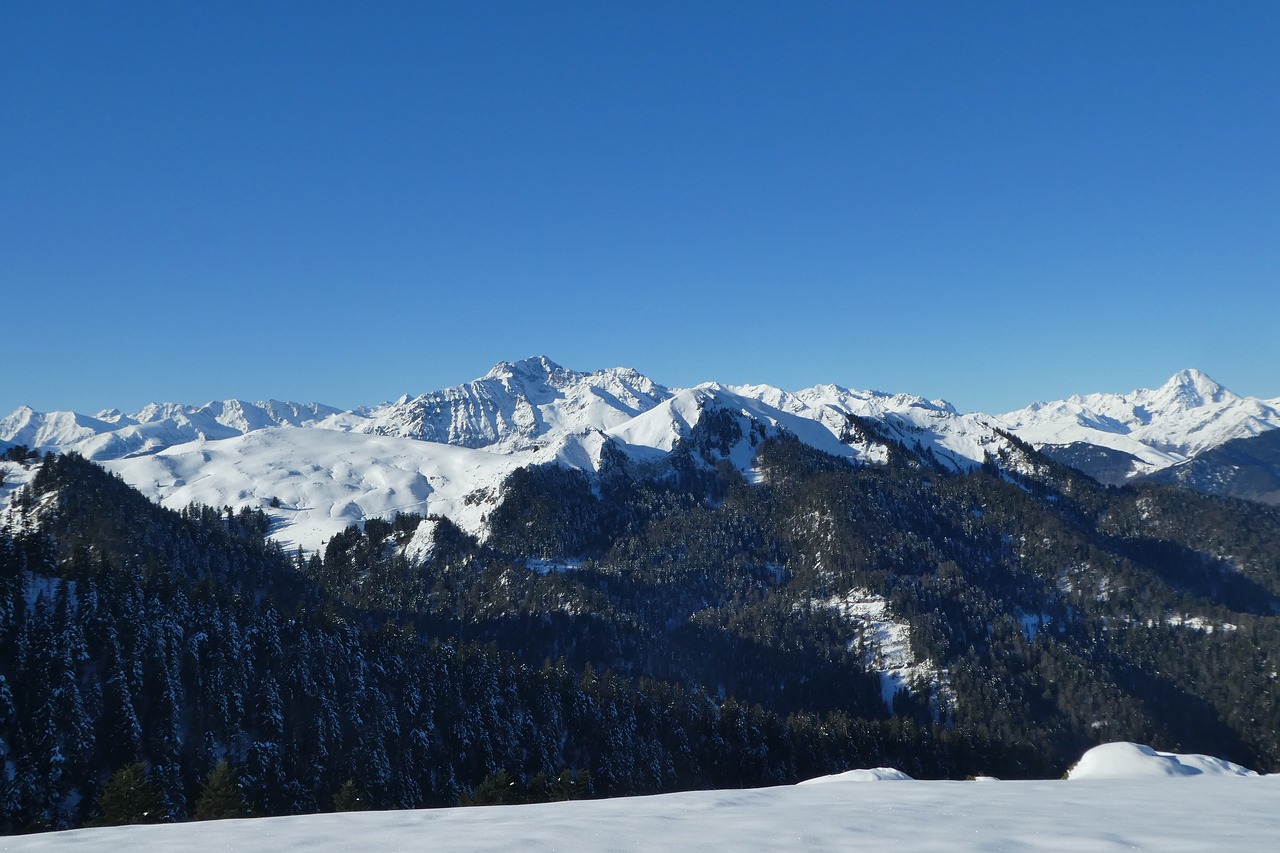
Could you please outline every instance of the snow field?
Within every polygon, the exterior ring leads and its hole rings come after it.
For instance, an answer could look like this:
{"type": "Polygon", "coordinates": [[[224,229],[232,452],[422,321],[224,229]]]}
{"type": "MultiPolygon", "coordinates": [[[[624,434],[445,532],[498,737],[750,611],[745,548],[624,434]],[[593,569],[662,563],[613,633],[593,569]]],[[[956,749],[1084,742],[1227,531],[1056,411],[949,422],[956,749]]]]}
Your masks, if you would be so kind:
{"type": "Polygon", "coordinates": [[[1280,777],[1243,778],[1219,775],[1190,778],[1098,779],[1087,782],[1044,781],[987,783],[920,781],[872,784],[828,779],[827,783],[749,790],[692,792],[646,797],[533,805],[358,813],[83,830],[1,839],[2,851],[94,851],[98,853],[157,853],[185,849],[234,850],[238,853],[394,851],[521,851],[525,853],[597,853],[601,851],[662,851],[759,853],[763,851],[879,851],[968,853],[1062,851],[1081,853],[1275,850],[1280,846],[1280,777]]]}

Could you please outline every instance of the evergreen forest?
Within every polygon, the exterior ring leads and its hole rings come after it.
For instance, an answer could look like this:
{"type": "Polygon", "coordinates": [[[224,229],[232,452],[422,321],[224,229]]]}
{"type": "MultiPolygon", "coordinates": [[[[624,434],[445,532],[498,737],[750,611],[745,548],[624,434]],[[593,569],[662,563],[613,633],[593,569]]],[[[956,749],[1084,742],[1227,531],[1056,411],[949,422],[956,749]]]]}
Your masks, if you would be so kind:
{"type": "Polygon", "coordinates": [[[736,421],[707,417],[668,460],[646,465],[609,457],[598,475],[554,466],[520,469],[506,482],[482,542],[444,518],[402,514],[346,529],[317,553],[289,552],[271,538],[271,519],[260,510],[191,506],[177,512],[156,506],[110,473],[76,455],[9,454],[32,475],[11,497],[0,549],[0,832],[15,833],[113,823],[534,801],[783,784],[856,767],[894,766],[917,778],[1057,778],[1090,745],[1122,740],[1220,756],[1264,772],[1280,772],[1280,508],[1160,484],[1108,487],[1015,441],[1018,456],[955,474],[921,450],[894,443],[887,464],[859,465],[825,455],[787,436],[756,435],[758,476],[749,481],[715,452],[744,438],[736,421]],[[874,634],[848,601],[878,601],[905,632],[915,675],[891,681],[874,634]]]}

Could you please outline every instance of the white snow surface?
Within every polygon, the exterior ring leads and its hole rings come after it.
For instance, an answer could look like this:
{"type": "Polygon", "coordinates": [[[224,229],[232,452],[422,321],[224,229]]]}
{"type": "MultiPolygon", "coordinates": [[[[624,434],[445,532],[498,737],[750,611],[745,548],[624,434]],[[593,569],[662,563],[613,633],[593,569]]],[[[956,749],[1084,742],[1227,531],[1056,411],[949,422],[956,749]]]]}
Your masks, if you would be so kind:
{"type": "Polygon", "coordinates": [[[802,781],[798,785],[804,785],[855,782],[900,781],[913,781],[910,776],[895,768],[887,767],[879,767],[868,769],[855,769],[836,774],[828,775],[802,781]]]}
{"type": "Polygon", "coordinates": [[[618,441],[631,456],[643,459],[656,458],[669,452],[692,431],[707,411],[724,410],[739,418],[739,427],[744,431],[744,439],[732,448],[729,458],[742,470],[748,471],[754,462],[754,449],[746,434],[753,422],[762,425],[767,435],[786,431],[812,446],[829,454],[851,458],[857,455],[855,450],[840,441],[834,433],[812,420],[783,411],[750,396],[745,396],[717,383],[708,383],[676,392],[668,399],[648,411],[605,431],[606,435],[618,441]]]}
{"type": "Polygon", "coordinates": [[[398,511],[444,515],[471,532],[481,531],[499,485],[516,467],[536,461],[532,454],[500,454],[391,436],[370,436],[320,429],[270,428],[219,441],[189,442],[151,455],[113,460],[102,463],[152,499],[175,510],[194,502],[213,506],[254,507],[269,513],[275,525],[273,535],[287,547],[314,550],[346,527],[372,517],[389,517],[398,511]],[[271,508],[273,498],[278,500],[280,508],[271,508]]]}
{"type": "Polygon", "coordinates": [[[1002,415],[999,419],[1018,437],[1036,446],[1065,445],[1082,442],[1130,453],[1139,459],[1142,467],[1134,473],[1147,473],[1173,465],[1233,439],[1254,436],[1280,426],[1280,401],[1238,396],[1200,371],[1189,369],[1178,372],[1158,389],[1139,389],[1126,394],[1100,394],[1078,395],[1056,402],[1037,402],[1024,409],[1002,415]]]}
{"type": "Polygon", "coordinates": [[[1125,742],[1116,742],[1101,745],[1088,750],[1068,772],[1069,780],[1125,779],[1132,780],[1195,776],[1258,776],[1256,772],[1224,759],[1201,754],[1179,754],[1158,751],[1147,745],[1125,742]]]}
{"type": "Polygon", "coordinates": [[[396,851],[521,851],[527,853],[595,853],[599,851],[804,851],[819,853],[854,850],[952,853],[1066,851],[1081,853],[1265,850],[1280,846],[1280,777],[1239,778],[1219,775],[1190,778],[1099,779],[1084,783],[1057,781],[1010,782],[903,781],[892,784],[860,784],[856,780],[759,789],[693,792],[636,798],[511,806],[338,814],[80,830],[0,839],[0,851],[94,851],[98,853],[154,853],[177,850],[234,850],[238,853],[396,851]]]}

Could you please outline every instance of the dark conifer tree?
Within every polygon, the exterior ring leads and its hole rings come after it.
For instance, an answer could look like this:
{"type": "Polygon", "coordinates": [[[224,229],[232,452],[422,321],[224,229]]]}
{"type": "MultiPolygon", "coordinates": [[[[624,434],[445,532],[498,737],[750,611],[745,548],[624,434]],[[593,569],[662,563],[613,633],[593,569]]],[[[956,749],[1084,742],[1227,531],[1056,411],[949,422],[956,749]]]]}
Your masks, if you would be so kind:
{"type": "Polygon", "coordinates": [[[356,784],[354,779],[348,778],[337,793],[333,795],[334,810],[338,812],[366,811],[369,807],[366,797],[356,784]]]}
{"type": "Polygon", "coordinates": [[[97,815],[92,821],[92,825],[103,826],[161,823],[170,820],[160,788],[149,776],[147,765],[141,763],[135,763],[119,769],[112,775],[103,788],[98,804],[97,815]]]}
{"type": "Polygon", "coordinates": [[[250,810],[233,769],[226,759],[221,759],[210,773],[196,803],[194,814],[195,820],[213,820],[246,817],[250,815],[250,810]]]}

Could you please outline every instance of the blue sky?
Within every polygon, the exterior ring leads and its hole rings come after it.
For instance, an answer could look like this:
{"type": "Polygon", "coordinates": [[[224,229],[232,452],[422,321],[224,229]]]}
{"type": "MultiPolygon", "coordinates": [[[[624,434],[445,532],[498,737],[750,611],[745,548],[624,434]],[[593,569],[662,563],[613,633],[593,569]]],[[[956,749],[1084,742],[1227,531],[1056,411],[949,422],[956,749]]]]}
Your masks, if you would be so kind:
{"type": "Polygon", "coordinates": [[[0,415],[24,403],[41,410],[135,409],[152,400],[198,403],[232,396],[366,405],[476,378],[496,361],[543,353],[573,369],[630,365],[673,387],[703,381],[764,382],[794,389],[822,382],[947,398],[963,410],[1001,411],[1074,393],[1153,387],[1183,367],[1198,367],[1241,394],[1280,397],[1280,2],[1086,2],[260,3],[32,2],[0,1],[0,320],[5,350],[0,415]]]}

